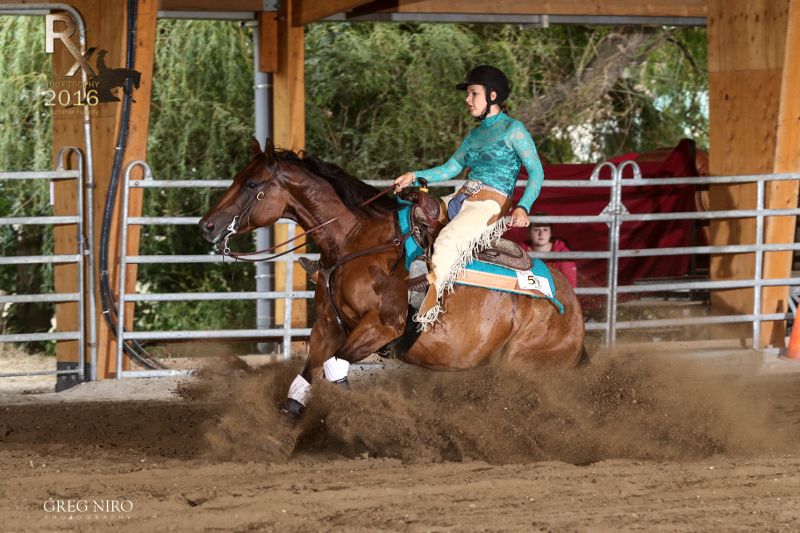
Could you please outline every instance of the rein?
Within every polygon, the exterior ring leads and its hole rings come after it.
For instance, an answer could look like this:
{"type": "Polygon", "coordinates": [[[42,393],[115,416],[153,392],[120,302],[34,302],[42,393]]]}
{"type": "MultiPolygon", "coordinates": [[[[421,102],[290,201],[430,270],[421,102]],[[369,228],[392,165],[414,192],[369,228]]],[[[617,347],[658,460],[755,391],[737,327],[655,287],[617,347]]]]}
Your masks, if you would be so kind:
{"type": "MultiPolygon", "coordinates": [[[[343,215],[339,215],[315,226],[290,239],[276,245],[257,251],[240,253],[232,252],[227,245],[230,238],[237,233],[239,216],[236,215],[226,229],[228,233],[223,237],[221,253],[225,256],[244,261],[255,262],[269,261],[292,252],[306,245],[307,240],[300,244],[280,253],[264,258],[251,258],[251,256],[273,252],[281,247],[308,235],[336,221],[343,215]]],[[[381,197],[394,189],[394,184],[361,203],[358,207],[364,207],[372,203],[381,197]]],[[[254,204],[263,199],[265,195],[263,191],[259,191],[255,198],[255,202],[247,206],[248,213],[256,205],[254,204]]],[[[393,247],[398,245],[396,237],[389,243],[379,246],[382,247],[391,244],[393,247]]]]}
{"type": "MultiPolygon", "coordinates": [[[[351,331],[335,301],[332,283],[335,271],[344,264],[362,256],[374,254],[400,247],[411,232],[404,234],[398,234],[388,242],[348,254],[341,258],[333,265],[329,267],[321,265],[320,271],[337,323],[347,336],[351,331]]],[[[226,229],[227,232],[222,241],[222,254],[235,259],[253,262],[269,261],[292,252],[306,245],[307,240],[285,251],[263,258],[252,258],[251,256],[272,252],[279,248],[310,234],[334,222],[343,215],[340,215],[317,225],[288,240],[265,249],[254,252],[242,253],[232,252],[227,245],[229,239],[238,232],[238,221],[241,215],[236,215],[226,229]]],[[[368,205],[394,189],[394,184],[359,204],[360,208],[368,205]]],[[[259,191],[253,200],[248,203],[244,212],[248,214],[265,195],[263,191],[259,191]]],[[[405,250],[403,248],[400,256],[392,269],[393,273],[404,256],[405,250]]]]}

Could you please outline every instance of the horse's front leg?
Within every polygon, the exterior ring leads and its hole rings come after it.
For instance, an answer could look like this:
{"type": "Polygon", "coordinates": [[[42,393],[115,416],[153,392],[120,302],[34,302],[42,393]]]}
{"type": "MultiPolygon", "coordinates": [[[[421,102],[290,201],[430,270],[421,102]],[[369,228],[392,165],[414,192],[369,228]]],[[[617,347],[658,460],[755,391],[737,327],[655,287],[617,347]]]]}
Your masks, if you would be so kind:
{"type": "Polygon", "coordinates": [[[345,341],[335,352],[332,358],[354,363],[362,360],[401,335],[405,326],[405,315],[399,315],[388,319],[382,316],[378,310],[371,310],[364,315],[345,341]]]}
{"type": "Polygon", "coordinates": [[[287,399],[281,407],[281,411],[287,419],[293,422],[299,419],[309,399],[312,381],[323,376],[329,381],[348,387],[347,377],[350,364],[362,360],[402,334],[405,325],[404,316],[394,320],[382,321],[378,310],[372,310],[365,314],[344,341],[341,343],[341,336],[330,334],[330,330],[323,332],[323,328],[318,329],[315,323],[310,340],[311,349],[303,372],[297,376],[291,385],[287,399]],[[336,337],[336,342],[331,342],[331,337],[336,337]]]}
{"type": "MultiPolygon", "coordinates": [[[[333,382],[341,379],[333,370],[339,365],[327,363],[331,356],[345,341],[345,335],[329,316],[321,316],[315,323],[312,329],[309,341],[309,352],[302,372],[295,377],[290,386],[287,398],[280,406],[281,413],[289,422],[294,423],[299,419],[310,398],[311,384],[315,379],[319,379],[324,375],[333,382]]],[[[345,379],[347,371],[345,367],[344,372],[345,379]]]]}

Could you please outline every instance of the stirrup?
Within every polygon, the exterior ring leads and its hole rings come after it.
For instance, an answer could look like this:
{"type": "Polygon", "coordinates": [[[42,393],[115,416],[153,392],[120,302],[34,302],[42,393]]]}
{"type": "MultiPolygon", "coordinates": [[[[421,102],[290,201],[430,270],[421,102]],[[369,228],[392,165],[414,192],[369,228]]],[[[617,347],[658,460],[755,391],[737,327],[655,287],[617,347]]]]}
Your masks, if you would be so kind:
{"type": "Polygon", "coordinates": [[[429,282],[427,278],[427,274],[421,274],[407,280],[407,286],[409,291],[416,292],[423,292],[429,287],[429,282]]]}

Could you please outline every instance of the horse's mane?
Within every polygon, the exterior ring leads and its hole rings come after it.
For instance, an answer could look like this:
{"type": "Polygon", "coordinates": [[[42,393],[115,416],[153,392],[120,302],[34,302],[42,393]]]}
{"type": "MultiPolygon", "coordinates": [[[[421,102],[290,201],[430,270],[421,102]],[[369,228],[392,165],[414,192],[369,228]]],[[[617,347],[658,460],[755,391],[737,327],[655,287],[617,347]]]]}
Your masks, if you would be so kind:
{"type": "Polygon", "coordinates": [[[313,155],[308,154],[303,151],[297,153],[291,150],[275,149],[276,160],[289,162],[300,166],[329,183],[348,209],[370,216],[378,216],[393,212],[397,209],[397,204],[391,197],[384,195],[375,200],[367,206],[361,206],[362,203],[379,193],[378,189],[349,174],[342,168],[332,163],[326,162],[313,155]]]}

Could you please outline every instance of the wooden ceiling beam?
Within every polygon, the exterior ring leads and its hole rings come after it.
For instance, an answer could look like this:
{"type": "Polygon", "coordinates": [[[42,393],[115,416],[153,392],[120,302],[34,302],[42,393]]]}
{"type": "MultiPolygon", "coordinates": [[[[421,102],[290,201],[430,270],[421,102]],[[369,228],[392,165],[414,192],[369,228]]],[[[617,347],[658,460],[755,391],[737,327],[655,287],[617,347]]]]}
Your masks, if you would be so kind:
{"type": "Polygon", "coordinates": [[[317,0],[288,0],[293,2],[292,11],[292,25],[297,26],[302,26],[335,14],[349,11],[360,6],[371,3],[367,0],[328,0],[324,2],[317,0]]]}
{"type": "Polygon", "coordinates": [[[622,16],[695,17],[705,17],[707,12],[707,0],[494,0],[490,2],[483,0],[395,0],[390,8],[379,5],[386,2],[358,3],[365,4],[364,9],[370,11],[371,3],[381,7],[375,11],[386,13],[402,13],[505,14],[530,15],[622,16]]]}
{"type": "Polygon", "coordinates": [[[160,0],[160,5],[159,10],[166,11],[209,11],[220,12],[237,11],[254,12],[263,10],[264,4],[263,0],[160,0]]]}

